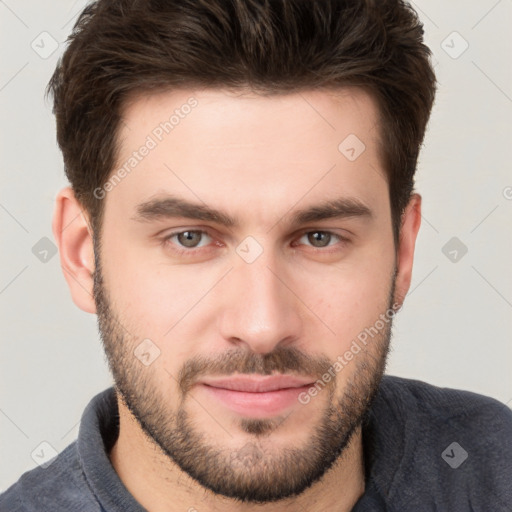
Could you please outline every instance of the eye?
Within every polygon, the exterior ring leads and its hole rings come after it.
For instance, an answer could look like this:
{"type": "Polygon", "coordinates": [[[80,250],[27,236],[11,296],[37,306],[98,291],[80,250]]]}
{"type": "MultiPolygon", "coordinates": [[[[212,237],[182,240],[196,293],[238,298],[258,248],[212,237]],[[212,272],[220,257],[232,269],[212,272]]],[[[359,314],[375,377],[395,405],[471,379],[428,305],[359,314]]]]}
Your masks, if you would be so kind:
{"type": "Polygon", "coordinates": [[[348,241],[346,238],[332,232],[326,231],[317,230],[315,231],[310,231],[303,234],[299,241],[299,242],[304,239],[314,247],[319,249],[336,245],[336,242],[341,242],[343,243],[348,241]],[[334,241],[335,243],[330,243],[334,241]]]}
{"type": "Polygon", "coordinates": [[[202,247],[209,242],[201,244],[202,239],[206,236],[206,237],[211,238],[205,231],[201,230],[183,230],[185,231],[174,232],[168,235],[163,239],[163,243],[166,244],[172,243],[172,245],[176,245],[177,252],[186,252],[187,249],[194,249],[202,247]],[[174,239],[176,242],[171,241],[174,239]]]}
{"type": "MultiPolygon", "coordinates": [[[[194,229],[186,229],[188,230],[176,231],[165,236],[162,240],[162,244],[166,247],[170,247],[172,251],[179,255],[191,255],[195,254],[196,250],[203,249],[210,245],[213,239],[206,230],[194,229]]],[[[350,241],[346,238],[330,231],[318,230],[314,230],[303,233],[302,235],[294,245],[309,245],[314,249],[323,253],[332,252],[324,249],[338,245],[342,247],[350,241]]]]}

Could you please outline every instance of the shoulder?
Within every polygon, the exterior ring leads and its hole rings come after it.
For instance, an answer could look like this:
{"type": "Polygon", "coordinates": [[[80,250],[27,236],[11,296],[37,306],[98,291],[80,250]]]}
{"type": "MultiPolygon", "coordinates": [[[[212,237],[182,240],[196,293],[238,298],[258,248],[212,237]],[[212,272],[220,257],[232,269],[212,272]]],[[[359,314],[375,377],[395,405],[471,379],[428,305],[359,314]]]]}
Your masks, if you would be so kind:
{"type": "Polygon", "coordinates": [[[402,455],[390,494],[396,495],[403,508],[429,503],[444,503],[448,510],[487,510],[489,506],[496,511],[508,511],[512,500],[512,411],[504,404],[492,398],[472,392],[435,386],[421,381],[385,376],[381,384],[376,404],[375,419],[383,418],[383,426],[388,432],[381,437],[388,446],[400,446],[402,455]]]}
{"type": "Polygon", "coordinates": [[[82,504],[82,509],[90,511],[100,511],[99,506],[90,493],[81,469],[75,441],[66,448],[45,467],[40,466],[25,473],[10,487],[0,495],[0,512],[24,512],[43,511],[62,512],[76,509],[78,503],[82,504]]]}
{"type": "Polygon", "coordinates": [[[391,402],[404,413],[414,411],[417,417],[422,417],[429,420],[429,424],[435,427],[449,423],[453,426],[459,425],[465,428],[476,431],[483,428],[487,430],[491,424],[495,433],[502,432],[510,435],[512,431],[512,410],[497,400],[487,396],[468,391],[435,386],[422,381],[391,376],[384,376],[380,388],[381,399],[387,402],[391,402]]]}

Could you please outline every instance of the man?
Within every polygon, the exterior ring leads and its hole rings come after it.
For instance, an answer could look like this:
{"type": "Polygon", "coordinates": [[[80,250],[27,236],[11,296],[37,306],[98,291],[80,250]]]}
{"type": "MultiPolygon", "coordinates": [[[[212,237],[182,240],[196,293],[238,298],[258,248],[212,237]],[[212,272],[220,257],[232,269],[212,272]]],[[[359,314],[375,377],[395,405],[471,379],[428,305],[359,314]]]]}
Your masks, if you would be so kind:
{"type": "Polygon", "coordinates": [[[98,0],[83,11],[51,81],[59,141],[71,186],[58,193],[53,224],[64,273],[77,307],[96,315],[115,386],[96,396],[84,412],[78,438],[47,467],[29,471],[0,497],[1,511],[376,511],[512,511],[512,414],[504,405],[482,396],[383,375],[393,322],[410,286],[415,242],[421,220],[421,197],[413,191],[415,166],[434,98],[435,79],[415,12],[400,0],[277,0],[186,0],[176,1],[98,0]]]}

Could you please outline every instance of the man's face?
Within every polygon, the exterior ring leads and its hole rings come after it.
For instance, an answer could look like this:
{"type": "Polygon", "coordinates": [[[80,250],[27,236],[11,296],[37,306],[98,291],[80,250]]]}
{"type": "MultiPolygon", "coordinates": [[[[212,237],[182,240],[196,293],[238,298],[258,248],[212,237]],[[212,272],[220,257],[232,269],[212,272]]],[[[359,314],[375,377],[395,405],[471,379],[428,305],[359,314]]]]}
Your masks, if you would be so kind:
{"type": "Polygon", "coordinates": [[[101,333],[120,398],[155,444],[183,470],[214,492],[251,501],[267,502],[300,493],[331,467],[358,427],[382,376],[392,323],[381,319],[394,301],[395,254],[387,183],[378,150],[377,106],[369,96],[355,88],[330,93],[318,91],[274,97],[240,96],[217,90],[175,92],[137,98],[124,111],[117,169],[129,163],[106,195],[100,254],[96,252],[95,297],[101,333]],[[202,218],[192,218],[191,212],[180,213],[170,197],[200,206],[202,218]],[[328,202],[337,202],[338,216],[321,211],[328,202]],[[161,127],[177,109],[172,126],[161,127]],[[217,216],[206,216],[206,210],[217,210],[217,216]],[[288,380],[268,379],[283,374],[288,380]]]}

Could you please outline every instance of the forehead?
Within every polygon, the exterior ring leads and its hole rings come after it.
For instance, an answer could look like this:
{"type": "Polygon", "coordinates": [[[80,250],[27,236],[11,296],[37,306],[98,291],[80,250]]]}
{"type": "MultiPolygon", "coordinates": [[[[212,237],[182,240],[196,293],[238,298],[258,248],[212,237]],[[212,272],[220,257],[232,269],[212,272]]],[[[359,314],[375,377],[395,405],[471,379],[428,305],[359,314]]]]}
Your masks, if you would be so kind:
{"type": "Polygon", "coordinates": [[[320,136],[328,129],[342,134],[348,130],[366,137],[378,137],[379,108],[374,97],[364,89],[352,86],[338,88],[307,90],[295,93],[267,95],[260,95],[246,89],[235,90],[221,89],[179,89],[149,94],[134,94],[125,101],[121,109],[122,119],[119,136],[123,147],[131,146],[133,130],[143,130],[157,139],[164,138],[172,131],[174,136],[188,134],[187,125],[194,130],[197,137],[207,135],[211,142],[218,140],[223,146],[249,139],[251,143],[275,141],[274,135],[279,133],[279,140],[284,143],[291,137],[296,138],[299,129],[314,141],[315,132],[320,136]],[[166,121],[172,125],[170,131],[165,130],[166,121]],[[299,126],[295,123],[299,117],[302,121],[299,126]],[[189,117],[188,123],[181,122],[189,117]]]}
{"type": "Polygon", "coordinates": [[[335,90],[313,90],[290,94],[263,96],[247,91],[230,91],[221,89],[181,90],[134,96],[124,105],[118,139],[119,151],[113,174],[124,168],[123,177],[107,197],[109,203],[116,201],[127,208],[162,193],[169,193],[230,209],[233,213],[251,207],[256,214],[259,208],[289,207],[300,201],[303,207],[308,200],[336,198],[343,194],[374,203],[387,194],[387,182],[380,157],[379,144],[378,107],[376,101],[362,89],[348,87],[335,90]]]}

